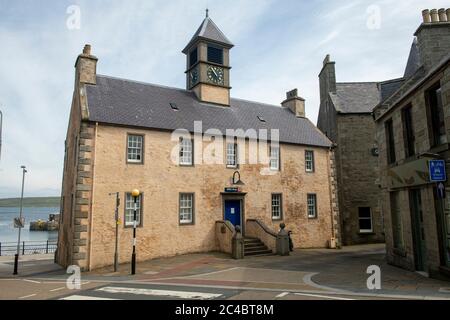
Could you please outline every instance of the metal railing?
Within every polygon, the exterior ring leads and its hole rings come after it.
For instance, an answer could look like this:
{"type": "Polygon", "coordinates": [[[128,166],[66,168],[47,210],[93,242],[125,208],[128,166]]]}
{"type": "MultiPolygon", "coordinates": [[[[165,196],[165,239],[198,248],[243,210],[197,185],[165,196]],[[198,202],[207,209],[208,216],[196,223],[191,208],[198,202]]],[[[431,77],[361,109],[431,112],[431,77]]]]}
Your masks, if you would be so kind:
{"type": "MultiPolygon", "coordinates": [[[[57,246],[57,240],[48,240],[46,241],[22,241],[20,245],[20,255],[38,254],[42,254],[55,253],[57,246]]],[[[0,256],[14,256],[17,252],[17,242],[0,242],[0,256]]]]}

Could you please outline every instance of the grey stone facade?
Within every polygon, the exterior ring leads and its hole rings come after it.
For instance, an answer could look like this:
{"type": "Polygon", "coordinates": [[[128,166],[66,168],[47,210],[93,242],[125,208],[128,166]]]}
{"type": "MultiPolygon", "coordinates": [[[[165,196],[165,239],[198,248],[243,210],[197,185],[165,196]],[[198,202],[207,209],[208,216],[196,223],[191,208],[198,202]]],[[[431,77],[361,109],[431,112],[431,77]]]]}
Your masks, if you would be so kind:
{"type": "Polygon", "coordinates": [[[380,190],[377,183],[378,173],[378,159],[374,151],[376,147],[375,124],[371,114],[371,107],[375,106],[379,98],[377,83],[336,83],[335,64],[327,55],[324,61],[323,68],[319,76],[321,102],[317,127],[331,139],[336,145],[335,151],[339,210],[340,214],[340,224],[342,244],[347,245],[367,243],[384,242],[383,218],[379,203],[380,190]],[[371,230],[360,228],[360,212],[370,207],[371,221],[371,230]]]}
{"type": "Polygon", "coordinates": [[[449,165],[450,117],[450,22],[429,21],[423,23],[415,33],[420,55],[420,64],[416,71],[407,78],[399,89],[374,109],[380,157],[380,175],[382,207],[385,213],[385,222],[387,253],[388,262],[407,269],[422,271],[433,277],[450,276],[450,184],[445,181],[446,199],[440,199],[435,183],[429,182],[428,165],[431,159],[442,159],[446,160],[447,174],[450,169],[449,165]],[[440,105],[442,116],[445,133],[439,144],[435,142],[435,127],[432,120],[436,113],[432,105],[440,105]],[[411,108],[412,136],[408,134],[404,113],[407,108],[411,108]],[[437,87],[441,88],[440,92],[441,104],[436,104],[431,101],[431,93],[437,87]],[[393,141],[389,144],[387,124],[391,120],[393,141]],[[413,142],[414,154],[407,154],[408,142],[413,142]],[[390,161],[389,153],[395,155],[395,159],[390,161]]]}

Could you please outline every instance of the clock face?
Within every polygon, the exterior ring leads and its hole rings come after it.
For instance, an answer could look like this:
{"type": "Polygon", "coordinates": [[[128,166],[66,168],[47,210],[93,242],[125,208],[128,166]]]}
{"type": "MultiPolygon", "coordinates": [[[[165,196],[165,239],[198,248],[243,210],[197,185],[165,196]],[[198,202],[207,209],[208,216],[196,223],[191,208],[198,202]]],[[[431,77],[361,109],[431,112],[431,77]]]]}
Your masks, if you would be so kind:
{"type": "Polygon", "coordinates": [[[209,66],[207,71],[207,75],[210,82],[217,84],[224,84],[224,72],[223,68],[215,66],[209,66]]]}
{"type": "Polygon", "coordinates": [[[190,73],[190,80],[191,86],[193,86],[197,83],[199,79],[198,72],[197,68],[193,69],[190,73]]]}

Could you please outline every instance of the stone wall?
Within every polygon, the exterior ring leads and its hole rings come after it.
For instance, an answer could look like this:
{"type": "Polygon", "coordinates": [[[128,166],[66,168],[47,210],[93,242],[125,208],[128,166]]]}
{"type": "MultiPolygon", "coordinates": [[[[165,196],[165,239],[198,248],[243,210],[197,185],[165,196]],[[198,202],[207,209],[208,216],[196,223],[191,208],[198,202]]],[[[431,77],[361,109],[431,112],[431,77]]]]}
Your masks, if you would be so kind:
{"type": "MultiPolygon", "coordinates": [[[[385,219],[387,254],[388,262],[398,266],[412,270],[415,270],[415,258],[412,219],[409,198],[409,192],[411,188],[390,189],[387,172],[390,167],[401,166],[406,163],[417,158],[419,154],[429,152],[434,154],[439,153],[447,162],[447,172],[450,172],[448,161],[450,156],[447,145],[432,149],[429,127],[429,119],[430,115],[427,110],[425,91],[439,81],[441,83],[447,138],[450,142],[450,69],[448,65],[445,69],[426,81],[423,86],[416,89],[413,94],[391,108],[385,113],[377,118],[377,138],[380,148],[380,180],[382,188],[382,204],[385,211],[385,219]],[[404,247],[400,250],[394,248],[390,199],[392,192],[398,192],[400,199],[400,208],[403,231],[404,247]],[[411,103],[416,156],[411,159],[405,157],[404,135],[401,112],[403,108],[411,103]],[[385,129],[385,122],[392,118],[395,144],[396,163],[392,165],[387,165],[387,149],[385,129]]],[[[434,194],[434,184],[428,184],[414,187],[419,189],[422,200],[423,219],[426,250],[427,270],[432,276],[437,274],[442,263],[442,252],[439,244],[442,233],[442,220],[440,225],[437,219],[441,215],[440,208],[436,206],[434,194]]],[[[450,210],[449,203],[445,202],[446,210],[450,210]]],[[[447,181],[446,187],[449,191],[450,185],[447,181]]]]}
{"type": "Polygon", "coordinates": [[[336,153],[339,202],[340,210],[342,240],[344,244],[355,244],[379,242],[384,242],[384,237],[383,214],[379,205],[380,190],[377,183],[378,179],[378,157],[373,155],[372,150],[376,145],[375,126],[375,122],[370,114],[340,114],[337,118],[338,136],[336,153]],[[372,222],[373,232],[369,233],[361,233],[359,227],[359,207],[370,207],[372,214],[372,222]]]}
{"type": "Polygon", "coordinates": [[[232,239],[235,232],[235,228],[229,221],[225,221],[221,220],[220,221],[216,221],[215,228],[216,240],[217,244],[216,242],[217,249],[221,252],[223,252],[231,254],[232,252],[232,239]]]}
{"type": "MultiPolygon", "coordinates": [[[[217,249],[215,238],[216,234],[215,222],[223,219],[222,196],[225,187],[229,185],[234,169],[228,169],[223,165],[196,165],[192,167],[180,167],[169,160],[172,149],[177,143],[170,141],[170,133],[164,132],[99,125],[96,137],[94,184],[91,213],[90,228],[91,235],[89,269],[109,265],[113,262],[114,246],[114,199],[107,194],[111,192],[120,192],[121,198],[120,215],[124,217],[124,194],[138,187],[143,193],[143,225],[137,231],[137,259],[141,261],[153,258],[193,252],[203,252],[217,249]],[[145,134],[145,146],[144,165],[129,164],[125,162],[127,133],[145,134]],[[178,221],[178,197],[180,192],[195,192],[195,225],[180,225],[178,221]]],[[[271,221],[271,193],[283,193],[283,216],[287,229],[292,230],[294,243],[297,248],[326,247],[332,234],[332,216],[329,180],[329,165],[330,150],[323,148],[314,148],[282,144],[280,153],[282,170],[274,175],[260,175],[263,165],[241,165],[239,169],[245,184],[242,191],[247,193],[244,202],[244,219],[253,218],[259,219],[276,231],[281,221],[271,221]],[[307,193],[317,193],[318,218],[308,220],[306,207],[307,193]],[[304,149],[314,149],[316,172],[306,174],[304,163],[304,149]]],[[[119,262],[128,262],[131,254],[132,230],[121,225],[119,234],[120,246],[119,262]]],[[[246,155],[248,159],[248,146],[246,155]]]]}

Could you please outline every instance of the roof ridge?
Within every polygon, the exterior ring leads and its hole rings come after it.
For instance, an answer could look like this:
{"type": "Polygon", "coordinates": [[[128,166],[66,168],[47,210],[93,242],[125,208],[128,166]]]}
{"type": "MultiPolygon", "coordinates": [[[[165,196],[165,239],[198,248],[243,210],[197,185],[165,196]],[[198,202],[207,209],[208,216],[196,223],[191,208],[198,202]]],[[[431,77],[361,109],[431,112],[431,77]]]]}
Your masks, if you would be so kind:
{"type": "Polygon", "coordinates": [[[381,82],[376,81],[362,81],[360,82],[336,82],[336,84],[377,84],[381,82]]]}
{"type": "MultiPolygon", "coordinates": [[[[111,79],[130,82],[144,85],[162,88],[176,90],[188,93],[193,93],[193,91],[171,86],[157,84],[141,81],[118,77],[105,75],[101,74],[97,74],[98,77],[108,78],[111,79]]],[[[281,106],[274,104],[267,103],[251,100],[234,97],[230,97],[231,100],[237,100],[262,105],[281,108],[281,106]]]]}
{"type": "Polygon", "coordinates": [[[230,99],[234,100],[238,100],[246,102],[255,103],[262,105],[265,105],[273,107],[282,108],[281,105],[279,105],[267,103],[256,101],[246,99],[231,97],[230,99]]]}
{"type": "Polygon", "coordinates": [[[99,74],[96,75],[99,77],[108,78],[118,80],[130,82],[140,84],[156,87],[164,88],[167,89],[171,89],[181,91],[188,93],[192,93],[192,91],[176,87],[158,84],[147,82],[125,78],[118,77],[105,75],[99,74]]]}

